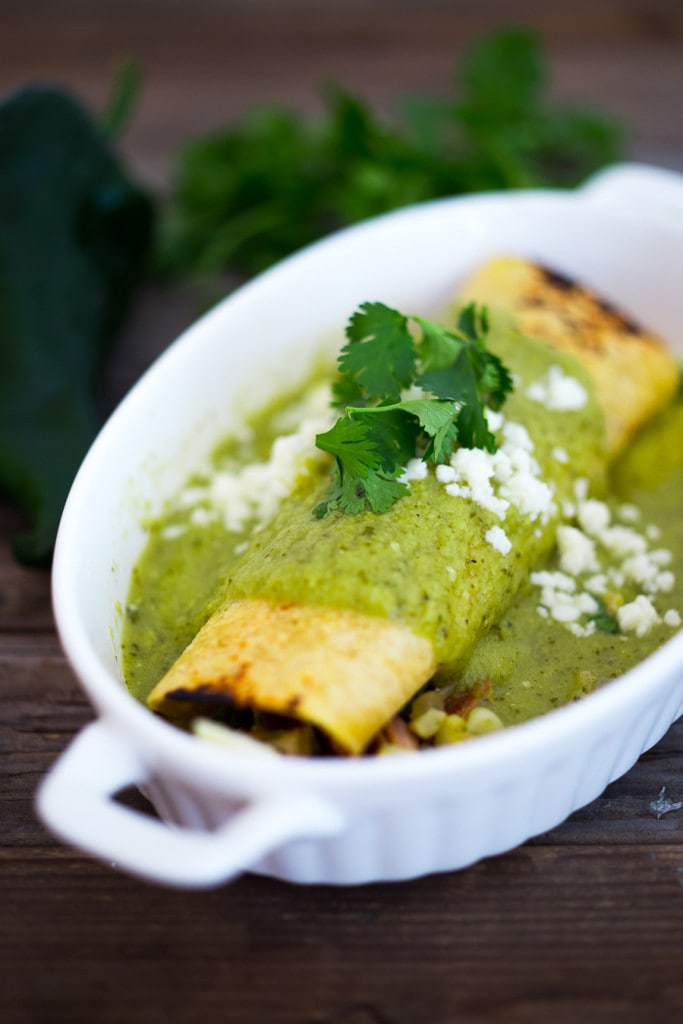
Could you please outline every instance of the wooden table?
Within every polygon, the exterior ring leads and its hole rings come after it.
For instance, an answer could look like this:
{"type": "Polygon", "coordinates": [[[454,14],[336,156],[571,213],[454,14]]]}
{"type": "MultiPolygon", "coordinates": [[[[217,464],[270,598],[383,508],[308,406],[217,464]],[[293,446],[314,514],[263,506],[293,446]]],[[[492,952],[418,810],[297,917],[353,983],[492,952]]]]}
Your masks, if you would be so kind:
{"type": "MultiPolygon", "coordinates": [[[[596,802],[521,848],[457,873],[404,883],[344,889],[300,888],[249,875],[217,891],[195,894],[166,891],[131,879],[56,842],[36,819],[31,805],[36,786],[55,758],[93,715],[60,651],[52,623],[48,573],[20,568],[11,558],[9,540],[21,521],[8,504],[0,504],[0,691],[2,698],[2,773],[0,777],[0,1018],[5,1022],[221,1021],[307,1024],[446,1024],[450,1022],[671,1022],[683,1020],[683,810],[657,817],[651,805],[664,787],[671,800],[683,800],[683,720],[596,802]]],[[[156,187],[166,180],[169,156],[179,142],[267,98],[313,108],[320,80],[335,78],[358,89],[384,109],[399,92],[446,90],[457,55],[473,37],[511,18],[540,29],[552,62],[556,98],[595,101],[630,125],[630,155],[683,170],[683,10],[678,0],[602,4],[580,0],[559,7],[533,0],[462,2],[385,3],[231,3],[16,3],[6,0],[0,8],[0,92],[39,76],[69,84],[94,108],[102,105],[117,60],[132,53],[146,68],[146,89],[138,116],[124,143],[132,169],[156,187]]],[[[149,289],[142,296],[108,371],[107,392],[109,407],[194,314],[186,294],[149,289]]]]}

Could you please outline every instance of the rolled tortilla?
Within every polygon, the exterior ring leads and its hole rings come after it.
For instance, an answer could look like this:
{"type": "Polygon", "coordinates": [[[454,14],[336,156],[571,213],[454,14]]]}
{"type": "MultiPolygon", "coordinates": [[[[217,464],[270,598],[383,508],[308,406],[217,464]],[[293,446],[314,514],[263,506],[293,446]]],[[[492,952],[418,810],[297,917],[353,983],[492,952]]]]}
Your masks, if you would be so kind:
{"type": "Polygon", "coordinates": [[[432,645],[406,626],[346,609],[304,605],[283,605],[261,600],[242,600],[229,603],[216,612],[150,696],[150,706],[172,718],[205,713],[212,704],[229,702],[238,708],[250,707],[317,725],[344,749],[359,753],[368,738],[380,730],[386,721],[386,707],[399,708],[409,694],[431,678],[436,668],[432,645]]]}
{"type": "Polygon", "coordinates": [[[520,331],[578,359],[592,377],[606,421],[608,459],[612,459],[622,451],[641,427],[672,398],[678,385],[678,368],[671,354],[660,340],[586,287],[546,267],[518,258],[502,257],[489,262],[469,279],[459,293],[460,301],[472,301],[504,309],[512,314],[520,331]]]}
{"type": "MultiPolygon", "coordinates": [[[[503,612],[535,563],[553,548],[556,514],[523,515],[511,506],[503,525],[509,553],[491,544],[497,516],[466,497],[451,497],[431,474],[385,514],[333,515],[321,521],[312,516],[316,493],[296,496],[268,528],[254,537],[242,563],[227,583],[223,602],[149,696],[150,708],[179,723],[224,707],[271,713],[314,725],[330,738],[336,749],[355,755],[363,752],[376,734],[436,672],[463,667],[477,642],[503,612]],[[411,601],[403,600],[409,578],[411,601]]],[[[510,308],[542,342],[526,341],[537,373],[557,362],[595,390],[584,410],[550,417],[533,435],[539,454],[543,450],[558,501],[570,495],[577,476],[596,476],[643,422],[675,392],[677,365],[659,340],[634,328],[586,290],[559,280],[547,270],[514,259],[491,262],[464,287],[461,297],[510,308]],[[595,445],[573,448],[571,415],[594,435],[595,445]],[[549,452],[561,441],[569,454],[567,465],[551,461],[549,452]],[[605,448],[603,412],[609,441],[605,448]]],[[[505,415],[532,419],[532,403],[521,393],[511,396],[505,415]]]]}

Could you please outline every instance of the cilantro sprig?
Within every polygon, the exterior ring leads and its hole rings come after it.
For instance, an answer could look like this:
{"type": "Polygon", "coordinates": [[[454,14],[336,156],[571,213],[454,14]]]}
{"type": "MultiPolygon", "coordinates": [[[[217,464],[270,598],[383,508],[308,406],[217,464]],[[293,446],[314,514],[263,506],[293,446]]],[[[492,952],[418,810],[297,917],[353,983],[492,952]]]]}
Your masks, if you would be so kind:
{"type": "Polygon", "coordinates": [[[603,110],[556,103],[552,96],[552,70],[537,32],[515,27],[501,29],[474,41],[454,64],[452,80],[440,93],[402,97],[388,114],[342,83],[322,89],[319,108],[312,116],[279,104],[255,108],[236,121],[229,122],[180,146],[175,154],[168,202],[163,206],[155,264],[165,275],[191,281],[213,281],[225,273],[252,274],[337,228],[407,205],[437,197],[524,187],[572,187],[602,167],[624,157],[624,128],[603,110]]]}
{"type": "Polygon", "coordinates": [[[500,409],[513,385],[510,373],[500,359],[485,346],[490,326],[486,309],[472,303],[461,310],[454,330],[422,317],[405,315],[379,302],[366,302],[351,316],[346,331],[346,342],[339,355],[339,375],[333,387],[334,405],[343,412],[332,428],[316,437],[316,446],[335,457],[334,477],[326,500],[315,509],[320,518],[337,509],[353,515],[368,509],[382,514],[409,491],[402,478],[406,463],[415,456],[434,464],[446,463],[457,445],[496,451],[496,440],[487,423],[485,408],[500,409]]]}

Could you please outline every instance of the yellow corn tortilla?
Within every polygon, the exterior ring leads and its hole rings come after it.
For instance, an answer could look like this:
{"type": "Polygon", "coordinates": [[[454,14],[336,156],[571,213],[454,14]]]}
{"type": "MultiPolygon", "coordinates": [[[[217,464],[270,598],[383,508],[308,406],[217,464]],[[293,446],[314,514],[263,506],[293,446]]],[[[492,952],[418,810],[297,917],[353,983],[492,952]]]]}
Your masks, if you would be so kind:
{"type": "Polygon", "coordinates": [[[638,430],[673,397],[678,385],[678,366],[659,338],[649,333],[586,287],[538,264],[511,257],[501,257],[486,264],[470,278],[459,292],[459,301],[472,301],[509,310],[522,333],[540,340],[558,350],[572,353],[589,372],[595,384],[607,426],[607,457],[611,460],[625,448],[638,430]]]}
{"type": "Polygon", "coordinates": [[[339,608],[276,605],[262,600],[232,602],[215,613],[149,697],[149,707],[173,719],[179,712],[186,720],[194,704],[195,714],[205,713],[214,695],[220,702],[227,693],[236,707],[250,707],[316,724],[342,748],[357,753],[386,722],[386,706],[400,707],[418,687],[429,681],[436,668],[431,644],[403,625],[339,608]]]}

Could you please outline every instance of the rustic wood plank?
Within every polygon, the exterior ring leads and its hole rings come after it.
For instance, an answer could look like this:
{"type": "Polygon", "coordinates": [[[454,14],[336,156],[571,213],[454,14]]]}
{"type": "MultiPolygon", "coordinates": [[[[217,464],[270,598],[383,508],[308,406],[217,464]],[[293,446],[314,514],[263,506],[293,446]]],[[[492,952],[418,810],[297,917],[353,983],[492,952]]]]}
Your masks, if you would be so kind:
{"type": "Polygon", "coordinates": [[[352,889],[296,888],[253,876],[217,892],[190,895],[149,888],[74,857],[38,860],[41,874],[19,857],[4,861],[0,891],[7,923],[20,918],[23,927],[4,946],[9,995],[30,1019],[118,1021],[219,1020],[255,1022],[389,1021],[400,1024],[459,1020],[478,1021],[559,1021],[588,1020],[673,1021],[683,1007],[683,984],[678,953],[683,936],[680,849],[663,844],[647,852],[633,846],[624,858],[600,847],[589,849],[528,848],[480,864],[463,873],[421,879],[407,886],[372,886],[352,889]],[[27,984],[26,962],[41,963],[41,972],[27,984]]]}

